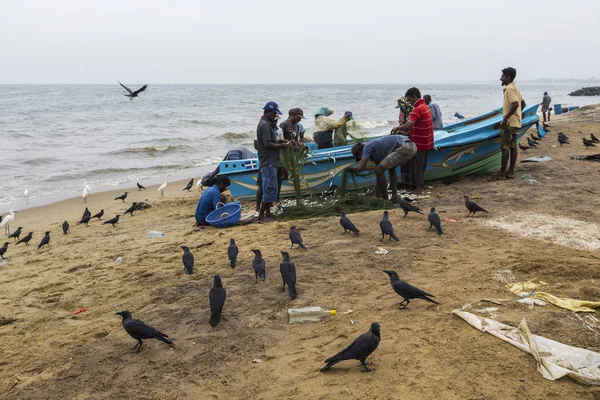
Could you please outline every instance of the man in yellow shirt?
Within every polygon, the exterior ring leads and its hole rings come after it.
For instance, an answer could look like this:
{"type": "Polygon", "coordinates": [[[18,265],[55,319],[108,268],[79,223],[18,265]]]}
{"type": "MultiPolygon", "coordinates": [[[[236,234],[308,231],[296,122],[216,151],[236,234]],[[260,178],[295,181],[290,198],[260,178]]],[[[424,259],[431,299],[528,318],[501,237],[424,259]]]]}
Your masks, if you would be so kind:
{"type": "Polygon", "coordinates": [[[503,86],[507,86],[504,90],[503,109],[503,115],[501,135],[501,148],[502,152],[501,167],[500,172],[491,177],[490,180],[495,180],[514,179],[518,151],[517,150],[517,133],[521,127],[522,117],[522,110],[527,106],[514,82],[516,75],[516,69],[509,67],[502,70],[501,81],[503,86]],[[510,165],[508,171],[506,169],[510,158],[510,165]]]}

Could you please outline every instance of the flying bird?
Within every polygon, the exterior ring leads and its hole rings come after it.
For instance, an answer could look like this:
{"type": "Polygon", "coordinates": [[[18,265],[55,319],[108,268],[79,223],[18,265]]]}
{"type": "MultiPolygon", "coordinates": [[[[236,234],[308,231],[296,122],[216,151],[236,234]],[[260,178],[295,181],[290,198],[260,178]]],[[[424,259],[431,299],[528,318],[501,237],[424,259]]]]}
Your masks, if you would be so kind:
{"type": "Polygon", "coordinates": [[[45,234],[37,248],[39,249],[46,245],[49,247],[51,246],[49,245],[50,239],[50,231],[46,231],[45,234]]]}
{"type": "Polygon", "coordinates": [[[9,242],[5,242],[3,246],[0,249],[0,258],[5,260],[4,255],[7,251],[8,247],[10,243],[9,242]]]}
{"type": "Polygon", "coordinates": [[[5,234],[9,235],[10,233],[10,223],[14,221],[16,212],[15,210],[11,209],[8,215],[4,216],[0,223],[0,228],[3,227],[5,228],[5,234]]]}
{"type": "Polygon", "coordinates": [[[261,280],[264,281],[266,280],[266,265],[265,261],[262,257],[261,251],[259,250],[250,250],[255,253],[255,257],[253,260],[252,265],[255,272],[256,283],[258,283],[259,276],[261,280]]]}
{"type": "Polygon", "coordinates": [[[194,178],[192,178],[188,183],[184,189],[181,191],[190,191],[193,186],[194,182],[194,178]]]}
{"type": "Polygon", "coordinates": [[[432,207],[428,216],[428,219],[430,223],[429,232],[434,226],[439,236],[443,234],[441,223],[441,221],[438,213],[436,212],[434,207],[432,207]]]}
{"type": "Polygon", "coordinates": [[[468,195],[464,195],[464,199],[466,208],[469,210],[469,215],[467,215],[467,217],[471,216],[471,214],[474,216],[476,212],[483,212],[487,213],[489,212],[474,202],[470,200],[468,195]]]}
{"type": "Polygon", "coordinates": [[[210,305],[211,313],[209,321],[211,327],[215,327],[219,324],[221,317],[222,310],[226,299],[226,291],[223,287],[220,275],[214,275],[214,282],[212,287],[209,293],[209,301],[210,305]]]}
{"type": "Polygon", "coordinates": [[[133,216],[133,212],[136,210],[138,202],[133,202],[131,206],[125,211],[123,215],[130,213],[132,217],[133,216]]]}
{"type": "Polygon", "coordinates": [[[366,360],[377,348],[381,339],[380,334],[380,325],[377,323],[372,323],[369,331],[361,335],[348,346],[337,354],[325,360],[326,366],[320,369],[321,372],[325,372],[338,363],[345,360],[353,360],[355,359],[360,361],[366,372],[370,372],[371,371],[366,364],[366,360]]]}
{"type": "Polygon", "coordinates": [[[115,217],[111,219],[104,222],[103,221],[103,225],[106,224],[112,224],[113,227],[118,223],[120,215],[116,215],[115,217]]]}
{"type": "Polygon", "coordinates": [[[124,85],[120,82],[118,83],[129,93],[125,94],[124,95],[124,96],[129,97],[130,100],[133,100],[133,98],[138,97],[138,94],[146,90],[148,85],[146,84],[142,86],[142,87],[135,91],[133,91],[124,85]]]}
{"type": "Polygon", "coordinates": [[[87,215],[78,222],[77,223],[76,225],[82,224],[82,223],[88,226],[89,220],[90,222],[91,216],[89,215],[87,215]]]}
{"type": "Polygon", "coordinates": [[[101,211],[91,217],[92,218],[97,218],[98,220],[102,220],[101,219],[104,214],[104,209],[101,209],[101,211]]]}
{"type": "Polygon", "coordinates": [[[583,143],[587,150],[590,147],[597,147],[594,143],[594,141],[583,138],[583,143]]]}
{"type": "Polygon", "coordinates": [[[411,299],[422,299],[430,302],[436,304],[440,304],[438,302],[430,298],[434,296],[401,280],[398,275],[395,271],[388,270],[384,270],[382,271],[389,275],[390,279],[390,283],[395,292],[403,298],[403,302],[399,303],[401,309],[405,309],[408,305],[411,299]]]}
{"type": "Polygon", "coordinates": [[[190,250],[187,246],[179,246],[183,249],[184,253],[182,257],[182,260],[184,268],[187,274],[191,275],[193,273],[194,261],[194,257],[190,250]]]}
{"type": "Polygon", "coordinates": [[[124,194],[120,196],[115,198],[114,200],[119,200],[119,199],[123,201],[124,203],[126,198],[127,198],[128,192],[124,192],[124,194]]]}
{"type": "Polygon", "coordinates": [[[234,239],[232,238],[231,237],[227,252],[228,256],[228,259],[230,263],[231,268],[235,268],[236,267],[236,263],[238,252],[239,251],[234,239]]]}
{"type": "Polygon", "coordinates": [[[85,207],[85,209],[82,215],[82,219],[83,219],[87,216],[91,216],[91,212],[89,211],[88,207],[85,207]]]}
{"type": "Polygon", "coordinates": [[[166,338],[169,336],[161,332],[139,320],[133,319],[132,314],[128,311],[122,311],[115,313],[122,316],[122,325],[125,330],[130,336],[139,342],[130,350],[137,348],[137,352],[140,351],[143,344],[142,339],[151,339],[153,338],[161,341],[167,344],[172,344],[172,341],[166,338]]]}
{"type": "Polygon", "coordinates": [[[344,234],[348,232],[351,232],[357,235],[359,234],[359,230],[356,227],[346,215],[344,211],[343,210],[341,211],[340,222],[341,225],[344,229],[344,234]]]}
{"type": "Polygon", "coordinates": [[[404,212],[404,217],[406,217],[410,211],[420,214],[424,214],[422,210],[419,208],[413,205],[409,202],[402,198],[398,198],[398,203],[403,210],[404,212]]]}
{"type": "Polygon", "coordinates": [[[521,152],[524,152],[532,147],[522,145],[521,143],[518,144],[519,148],[523,151],[521,152]]]}
{"type": "Polygon", "coordinates": [[[282,261],[280,264],[280,272],[282,277],[283,283],[282,292],[284,291],[287,283],[289,296],[292,300],[297,298],[296,283],[296,271],[294,263],[290,259],[289,253],[281,250],[282,257],[282,261]]]}
{"type": "Polygon", "coordinates": [[[70,226],[68,222],[68,221],[65,220],[62,225],[63,234],[67,234],[70,233],[70,226]]]}
{"type": "Polygon", "coordinates": [[[15,231],[7,237],[12,238],[18,240],[20,239],[20,236],[22,231],[22,227],[18,227],[16,231],[15,231]]]}
{"type": "Polygon", "coordinates": [[[380,227],[382,235],[381,241],[385,240],[384,239],[385,235],[389,235],[389,240],[394,239],[397,241],[399,241],[398,237],[395,235],[393,226],[390,220],[389,219],[389,215],[388,211],[384,211],[382,219],[380,222],[380,227]]]}
{"type": "Polygon", "coordinates": [[[32,237],[33,232],[29,232],[26,236],[18,241],[15,245],[17,245],[21,243],[24,243],[28,246],[29,241],[33,238],[32,237]]]}
{"type": "Polygon", "coordinates": [[[296,229],[296,226],[291,226],[290,229],[289,234],[289,238],[291,242],[291,246],[290,249],[293,248],[293,245],[296,244],[301,248],[303,249],[307,249],[303,242],[302,238],[300,234],[296,229]]]}
{"type": "Polygon", "coordinates": [[[138,189],[138,191],[145,190],[147,189],[138,182],[136,182],[138,189]]]}

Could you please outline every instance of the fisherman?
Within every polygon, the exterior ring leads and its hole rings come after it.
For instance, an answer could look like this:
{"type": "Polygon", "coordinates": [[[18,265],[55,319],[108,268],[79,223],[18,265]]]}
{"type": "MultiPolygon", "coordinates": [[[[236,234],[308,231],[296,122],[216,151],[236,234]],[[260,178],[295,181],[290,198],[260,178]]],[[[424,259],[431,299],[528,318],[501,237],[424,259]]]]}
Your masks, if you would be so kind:
{"type": "Polygon", "coordinates": [[[433,122],[433,126],[434,130],[439,130],[443,129],[442,114],[439,105],[436,103],[431,103],[431,96],[427,94],[423,96],[425,104],[429,107],[431,114],[433,122]]]}
{"type": "Polygon", "coordinates": [[[359,165],[346,167],[346,171],[350,173],[357,173],[366,169],[367,162],[370,160],[376,163],[375,173],[376,175],[376,196],[386,200],[388,199],[386,178],[385,173],[387,170],[390,179],[390,183],[392,194],[391,201],[397,201],[397,177],[395,168],[405,163],[415,156],[417,149],[415,143],[406,136],[402,135],[388,135],[365,143],[358,143],[353,146],[351,151],[359,165]]]}
{"type": "Polygon", "coordinates": [[[410,138],[416,145],[418,151],[415,156],[411,161],[412,182],[416,187],[414,194],[419,195],[422,193],[424,182],[424,176],[426,168],[428,152],[432,149],[434,144],[433,123],[430,110],[421,97],[420,90],[414,87],[407,90],[405,97],[408,102],[413,106],[413,110],[410,115],[407,122],[399,126],[392,129],[392,133],[410,132],[410,138]]]}
{"type": "Polygon", "coordinates": [[[295,143],[299,143],[303,141],[304,131],[300,132],[299,124],[304,117],[305,119],[303,111],[301,108],[291,108],[288,113],[288,119],[280,123],[279,126],[282,130],[282,133],[279,137],[279,139],[287,140],[295,143]]]}
{"type": "Polygon", "coordinates": [[[333,147],[333,130],[339,128],[344,125],[350,120],[351,115],[345,114],[341,119],[337,120],[329,117],[334,111],[329,109],[326,107],[321,107],[314,116],[315,120],[314,124],[315,126],[313,137],[319,149],[329,148],[333,147]]]}
{"type": "Polygon", "coordinates": [[[197,207],[195,212],[196,226],[202,226],[209,225],[205,218],[214,210],[219,202],[225,203],[226,199],[224,194],[221,194],[227,189],[230,184],[230,179],[225,175],[219,175],[217,178],[216,183],[211,187],[205,190],[198,202],[197,207]]]}
{"type": "MultiPolygon", "coordinates": [[[[347,128],[348,123],[345,123],[340,127],[334,130],[334,146],[336,147],[343,146],[348,144],[348,140],[347,138],[349,135],[348,130],[348,126],[347,128]]],[[[346,111],[344,115],[349,117],[349,120],[353,120],[353,115],[351,111],[346,111]]]]}
{"type": "Polygon", "coordinates": [[[264,107],[263,115],[257,127],[257,133],[256,148],[260,165],[259,176],[257,180],[257,206],[259,214],[258,217],[259,223],[265,222],[267,217],[271,217],[271,208],[274,202],[278,200],[279,192],[279,182],[282,178],[277,175],[283,173],[279,155],[280,150],[285,148],[290,145],[288,141],[277,140],[277,135],[274,126],[277,116],[282,114],[278,107],[277,103],[270,101],[264,107]]]}
{"type": "Polygon", "coordinates": [[[517,71],[513,67],[508,67],[502,70],[501,81],[503,86],[507,86],[504,90],[503,103],[503,116],[500,135],[502,156],[501,161],[501,168],[499,172],[488,179],[492,181],[508,179],[514,179],[515,175],[515,170],[518,152],[517,143],[517,135],[522,123],[522,110],[527,106],[514,82],[517,71]],[[510,166],[508,170],[506,169],[510,158],[510,166]]]}
{"type": "Polygon", "coordinates": [[[551,98],[548,93],[549,92],[544,92],[544,93],[541,105],[543,117],[544,122],[550,122],[550,110],[551,98]]]}

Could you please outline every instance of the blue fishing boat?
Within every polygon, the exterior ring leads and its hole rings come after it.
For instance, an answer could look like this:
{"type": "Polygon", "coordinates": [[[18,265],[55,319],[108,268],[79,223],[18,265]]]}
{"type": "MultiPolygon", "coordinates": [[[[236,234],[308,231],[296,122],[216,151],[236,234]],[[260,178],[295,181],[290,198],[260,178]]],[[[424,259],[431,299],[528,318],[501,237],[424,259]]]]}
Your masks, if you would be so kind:
{"type": "MultiPolygon", "coordinates": [[[[497,109],[486,114],[448,126],[434,133],[434,149],[429,152],[425,176],[426,181],[493,171],[499,168],[501,159],[500,142],[500,134],[502,115],[502,109],[497,109]]],[[[355,157],[350,153],[351,145],[318,150],[310,143],[310,152],[306,162],[301,167],[301,185],[303,192],[322,193],[342,184],[343,171],[346,167],[355,163],[355,157]]],[[[231,181],[229,190],[235,200],[246,199],[254,199],[256,195],[256,183],[259,163],[257,158],[242,160],[224,161],[220,162],[220,173],[228,175],[231,181]]],[[[546,135],[539,125],[539,118],[537,114],[538,104],[526,107],[522,114],[522,126],[518,133],[518,141],[522,138],[527,130],[536,125],[541,135],[546,135]]],[[[374,163],[368,162],[366,172],[351,175],[351,181],[346,184],[349,189],[375,186],[374,163]]],[[[292,180],[282,182],[281,197],[295,196],[295,192],[292,180]]],[[[366,140],[372,140],[378,137],[373,137],[366,140]]],[[[398,167],[398,177],[400,172],[398,167]]]]}

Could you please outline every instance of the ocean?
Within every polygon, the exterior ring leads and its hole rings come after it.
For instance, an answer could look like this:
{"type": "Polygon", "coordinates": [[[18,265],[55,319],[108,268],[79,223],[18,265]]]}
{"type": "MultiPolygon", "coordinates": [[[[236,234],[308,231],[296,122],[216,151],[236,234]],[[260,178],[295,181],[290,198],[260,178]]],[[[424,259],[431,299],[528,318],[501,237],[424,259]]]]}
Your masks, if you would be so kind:
{"type": "MultiPolygon", "coordinates": [[[[396,100],[410,85],[151,85],[133,101],[123,96],[124,91],[115,81],[115,85],[0,85],[0,136],[2,141],[0,157],[1,183],[0,188],[0,212],[26,207],[23,195],[26,185],[30,194],[30,206],[41,205],[62,199],[80,196],[85,182],[96,192],[134,186],[136,181],[149,185],[163,182],[168,173],[171,180],[197,178],[213,169],[231,147],[241,145],[253,148],[256,126],[262,114],[262,108],[267,101],[276,101],[286,116],[289,108],[301,107],[309,118],[303,122],[308,132],[312,131],[312,115],[323,105],[335,110],[334,116],[341,117],[346,110],[352,111],[361,131],[369,135],[387,133],[397,122],[396,100]]],[[[492,84],[444,85],[417,85],[423,94],[430,94],[442,111],[445,125],[457,122],[454,113],[459,112],[469,119],[502,106],[502,89],[499,82],[492,84]]],[[[527,104],[540,103],[544,91],[549,91],[554,103],[581,106],[598,102],[598,97],[568,97],[568,93],[583,86],[579,84],[518,84],[527,104]]],[[[124,83],[135,90],[143,84],[124,83]]]]}

